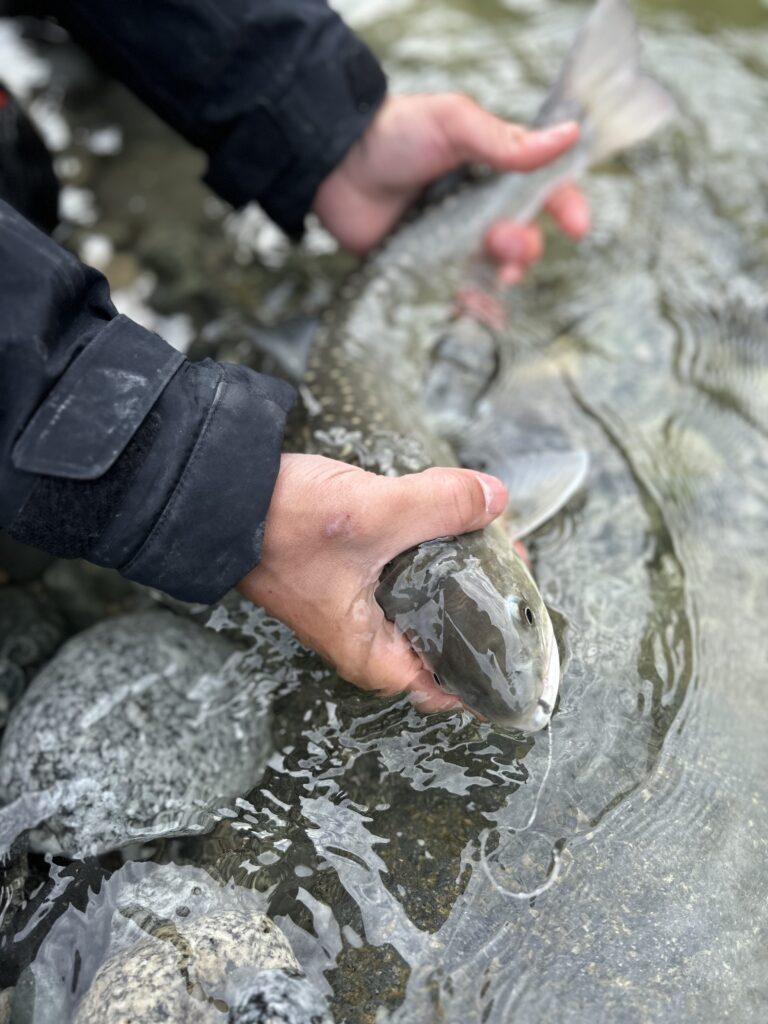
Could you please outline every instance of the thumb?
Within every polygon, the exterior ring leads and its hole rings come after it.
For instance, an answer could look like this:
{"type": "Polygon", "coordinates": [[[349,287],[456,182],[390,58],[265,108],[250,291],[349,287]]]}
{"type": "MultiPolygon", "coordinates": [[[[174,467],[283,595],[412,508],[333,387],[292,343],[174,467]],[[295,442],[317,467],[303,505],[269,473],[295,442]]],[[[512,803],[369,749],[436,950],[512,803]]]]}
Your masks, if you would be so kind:
{"type": "Polygon", "coordinates": [[[387,560],[399,553],[424,541],[443,536],[459,534],[481,529],[490,524],[506,507],[508,497],[506,489],[500,480],[487,474],[456,468],[433,468],[422,472],[388,480],[389,488],[388,500],[382,502],[382,512],[385,518],[380,535],[387,560]]]}
{"type": "Polygon", "coordinates": [[[579,137],[579,125],[574,120],[539,130],[528,130],[519,125],[507,122],[493,115],[465,96],[439,97],[445,107],[439,111],[441,127],[446,138],[451,166],[465,161],[486,163],[498,171],[529,171],[551,162],[572,146],[579,137]]]}

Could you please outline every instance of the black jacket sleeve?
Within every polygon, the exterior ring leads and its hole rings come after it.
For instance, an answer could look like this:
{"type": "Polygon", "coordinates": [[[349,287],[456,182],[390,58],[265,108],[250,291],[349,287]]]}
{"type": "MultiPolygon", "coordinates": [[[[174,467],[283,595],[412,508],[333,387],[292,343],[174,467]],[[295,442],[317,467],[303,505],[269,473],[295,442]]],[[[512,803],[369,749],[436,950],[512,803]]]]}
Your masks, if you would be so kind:
{"type": "Polygon", "coordinates": [[[0,524],[16,539],[64,557],[82,557],[120,570],[128,578],[157,587],[180,599],[207,603],[216,600],[258,563],[264,522],[278,468],[285,416],[294,398],[290,386],[241,367],[205,361],[192,364],[160,338],[115,311],[104,276],[80,263],[0,200],[0,524]]]}
{"type": "Polygon", "coordinates": [[[50,0],[44,5],[114,75],[122,80],[169,124],[210,156],[206,182],[236,207],[255,199],[288,234],[297,236],[319,185],[363,132],[385,94],[386,80],[374,57],[323,0],[50,0]]]}

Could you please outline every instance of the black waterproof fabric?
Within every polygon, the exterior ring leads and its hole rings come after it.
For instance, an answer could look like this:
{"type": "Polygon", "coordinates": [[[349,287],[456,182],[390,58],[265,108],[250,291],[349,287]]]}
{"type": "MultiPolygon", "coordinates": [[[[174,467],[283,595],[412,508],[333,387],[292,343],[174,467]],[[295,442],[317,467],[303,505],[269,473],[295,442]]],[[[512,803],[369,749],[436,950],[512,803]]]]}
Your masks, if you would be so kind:
{"type": "Polygon", "coordinates": [[[95,56],[109,73],[122,80],[169,124],[209,156],[207,183],[236,207],[255,199],[286,232],[297,237],[317,188],[367,126],[387,89],[383,73],[368,49],[321,0],[41,0],[36,6],[52,14],[95,56]]]}
{"type": "Polygon", "coordinates": [[[0,524],[15,539],[64,557],[80,557],[118,569],[129,578],[158,587],[183,600],[211,603],[236,583],[258,562],[264,522],[278,469],[285,416],[294,398],[289,385],[237,366],[204,361],[192,364],[160,338],[115,311],[105,279],[56,245],[8,205],[0,201],[0,524]]]}
{"type": "MultiPolygon", "coordinates": [[[[187,601],[214,602],[258,563],[266,514],[277,474],[285,416],[295,397],[290,386],[241,367],[210,362],[191,363],[161,339],[115,311],[105,279],[59,247],[8,203],[0,201],[0,526],[18,540],[64,557],[83,557],[187,601]]],[[[385,92],[384,77],[367,49],[320,0],[74,0],[46,0],[35,8],[55,16],[107,67],[210,158],[207,181],[236,206],[255,198],[287,232],[297,236],[317,187],[364,130],[385,92]]],[[[26,211],[34,217],[34,197],[25,196],[26,211]]]]}

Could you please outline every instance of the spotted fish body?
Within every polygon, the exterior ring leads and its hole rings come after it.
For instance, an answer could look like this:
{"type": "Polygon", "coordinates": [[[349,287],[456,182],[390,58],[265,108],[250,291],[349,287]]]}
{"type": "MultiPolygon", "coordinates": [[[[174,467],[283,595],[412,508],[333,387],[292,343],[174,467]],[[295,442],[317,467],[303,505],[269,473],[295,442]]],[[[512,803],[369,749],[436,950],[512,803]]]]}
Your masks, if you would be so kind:
{"type": "MultiPolygon", "coordinates": [[[[425,382],[435,346],[450,323],[454,297],[467,282],[467,268],[480,265],[479,246],[484,230],[500,216],[529,220],[563,181],[572,180],[595,160],[648,135],[668,118],[674,107],[662,88],[638,72],[638,48],[634,23],[624,0],[598,0],[538,118],[545,125],[576,116],[583,125],[579,143],[556,162],[530,175],[506,175],[455,194],[402,228],[347,281],[311,350],[302,390],[308,414],[307,449],[387,475],[401,475],[434,466],[456,466],[455,455],[434,429],[436,411],[425,404],[425,382]]],[[[502,528],[495,525],[481,532],[431,541],[399,555],[384,571],[376,595],[386,615],[401,629],[447,691],[460,697],[468,707],[498,725],[534,731],[547,725],[554,706],[560,678],[559,656],[550,618],[536,585],[502,528]]]]}

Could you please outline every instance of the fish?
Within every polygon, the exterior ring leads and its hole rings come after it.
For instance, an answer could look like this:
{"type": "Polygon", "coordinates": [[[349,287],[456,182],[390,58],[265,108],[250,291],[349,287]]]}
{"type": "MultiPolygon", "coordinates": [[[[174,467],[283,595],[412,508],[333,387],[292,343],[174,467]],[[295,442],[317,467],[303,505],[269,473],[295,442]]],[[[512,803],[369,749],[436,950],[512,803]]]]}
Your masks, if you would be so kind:
{"type": "MultiPolygon", "coordinates": [[[[482,375],[492,371],[496,326],[470,314],[455,318],[455,298],[468,284],[494,298],[480,247],[486,228],[501,218],[530,221],[561,184],[579,178],[590,166],[653,134],[673,116],[676,104],[665,88],[640,70],[637,25],[625,0],[597,0],[535,122],[541,127],[575,118],[582,126],[577,144],[553,163],[535,172],[503,174],[459,189],[398,228],[348,279],[322,320],[309,352],[301,389],[306,414],[304,448],[381,474],[400,475],[458,463],[439,423],[441,407],[438,367],[454,363],[456,331],[469,334],[482,375]]],[[[589,456],[581,451],[538,453],[514,462],[508,485],[513,510],[482,531],[431,540],[399,554],[383,570],[374,594],[386,617],[403,633],[445,691],[458,697],[468,710],[499,728],[532,733],[547,727],[554,710],[561,679],[561,660],[551,617],[536,583],[512,543],[560,508],[584,481],[589,456]]]]}

